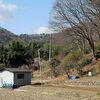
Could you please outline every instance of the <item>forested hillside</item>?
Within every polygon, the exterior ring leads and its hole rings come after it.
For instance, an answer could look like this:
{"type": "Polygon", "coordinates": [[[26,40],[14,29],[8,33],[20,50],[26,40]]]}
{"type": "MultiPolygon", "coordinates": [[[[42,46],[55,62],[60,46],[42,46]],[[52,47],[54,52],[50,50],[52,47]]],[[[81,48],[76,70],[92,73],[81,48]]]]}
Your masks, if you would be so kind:
{"type": "MultiPolygon", "coordinates": [[[[6,29],[2,28],[0,28],[0,47],[2,44],[6,44],[8,41],[12,40],[16,39],[14,40],[23,41],[30,42],[34,41],[42,43],[41,42],[49,41],[50,39],[51,38],[53,45],[65,45],[70,43],[71,39],[71,38],[67,36],[66,32],[60,33],[53,33],[50,38],[50,34],[44,34],[46,33],[40,34],[34,34],[30,35],[26,34],[17,35],[6,29]]],[[[69,32],[68,30],[67,33],[69,32]]]]}
{"type": "Polygon", "coordinates": [[[14,34],[6,29],[0,27],[0,46],[3,44],[7,43],[9,41],[14,38],[17,38],[17,35],[14,34]]]}
{"type": "Polygon", "coordinates": [[[32,42],[33,41],[42,42],[50,40],[49,39],[49,35],[47,34],[39,34],[41,35],[34,34],[30,35],[26,34],[17,35],[14,33],[13,33],[10,31],[6,29],[0,27],[0,46],[4,44],[5,44],[11,40],[15,40],[13,39],[20,41],[32,42]]]}

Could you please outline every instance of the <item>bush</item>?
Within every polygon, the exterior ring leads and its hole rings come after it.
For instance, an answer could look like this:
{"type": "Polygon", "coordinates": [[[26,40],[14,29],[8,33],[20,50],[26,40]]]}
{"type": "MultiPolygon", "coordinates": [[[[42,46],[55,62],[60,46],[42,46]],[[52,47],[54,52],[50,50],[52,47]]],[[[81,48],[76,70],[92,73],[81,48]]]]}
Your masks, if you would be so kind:
{"type": "Polygon", "coordinates": [[[99,57],[100,59],[100,52],[97,52],[95,56],[97,60],[99,57]]]}
{"type": "Polygon", "coordinates": [[[51,65],[52,75],[53,73],[54,77],[56,77],[61,74],[60,73],[58,66],[60,65],[60,61],[57,59],[53,58],[50,62],[50,67],[51,65]]]}
{"type": "Polygon", "coordinates": [[[84,50],[84,54],[88,54],[92,51],[88,48],[87,48],[84,50]]]}
{"type": "Polygon", "coordinates": [[[61,63],[61,66],[65,67],[66,65],[67,67],[67,61],[68,63],[67,58],[67,56],[66,56],[62,59],[61,63]]]}
{"type": "Polygon", "coordinates": [[[64,58],[61,63],[61,66],[65,67],[70,66],[68,67],[72,66],[76,66],[78,61],[81,57],[81,54],[78,52],[72,52],[70,53],[66,56],[64,58]]]}
{"type": "Polygon", "coordinates": [[[98,62],[97,65],[95,65],[94,69],[93,67],[92,73],[94,76],[100,74],[100,62],[98,62]]]}
{"type": "Polygon", "coordinates": [[[79,52],[70,52],[72,53],[68,54],[67,59],[69,61],[74,61],[72,62],[79,60],[80,56],[79,52]]]}
{"type": "Polygon", "coordinates": [[[100,75],[100,61],[98,64],[99,72],[100,75]]]}
{"type": "Polygon", "coordinates": [[[56,67],[60,65],[60,61],[59,60],[54,58],[55,59],[51,59],[50,63],[51,67],[56,67]]]}
{"type": "Polygon", "coordinates": [[[82,58],[84,59],[81,59],[78,63],[79,66],[81,67],[91,63],[92,61],[92,59],[82,58]]]}
{"type": "Polygon", "coordinates": [[[0,64],[0,70],[4,69],[5,68],[5,64],[0,64]]]}
{"type": "Polygon", "coordinates": [[[98,45],[97,43],[95,47],[97,52],[100,51],[100,42],[98,45]]]}

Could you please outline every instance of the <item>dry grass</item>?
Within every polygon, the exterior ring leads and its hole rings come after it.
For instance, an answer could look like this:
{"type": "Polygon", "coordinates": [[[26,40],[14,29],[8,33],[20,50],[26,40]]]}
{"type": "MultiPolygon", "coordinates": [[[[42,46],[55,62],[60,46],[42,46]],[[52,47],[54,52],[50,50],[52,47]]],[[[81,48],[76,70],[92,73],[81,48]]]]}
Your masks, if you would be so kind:
{"type": "Polygon", "coordinates": [[[49,79],[48,83],[46,80],[46,84],[41,87],[39,84],[38,86],[34,85],[24,86],[14,90],[8,89],[0,89],[0,100],[100,100],[100,84],[96,84],[97,83],[100,81],[99,75],[98,77],[94,77],[88,78],[86,77],[81,79],[75,80],[63,80],[61,77],[50,81],[49,79]],[[91,85],[89,85],[90,83],[88,82],[94,82],[96,83],[91,85]],[[88,84],[83,84],[83,83],[87,83],[88,84]]]}
{"type": "Polygon", "coordinates": [[[79,90],[68,88],[50,87],[52,86],[48,87],[42,87],[42,88],[39,86],[36,87],[32,86],[26,86],[15,90],[6,90],[2,89],[4,90],[1,89],[0,94],[0,100],[100,100],[100,96],[98,92],[84,90],[80,90],[79,88],[79,90]]]}

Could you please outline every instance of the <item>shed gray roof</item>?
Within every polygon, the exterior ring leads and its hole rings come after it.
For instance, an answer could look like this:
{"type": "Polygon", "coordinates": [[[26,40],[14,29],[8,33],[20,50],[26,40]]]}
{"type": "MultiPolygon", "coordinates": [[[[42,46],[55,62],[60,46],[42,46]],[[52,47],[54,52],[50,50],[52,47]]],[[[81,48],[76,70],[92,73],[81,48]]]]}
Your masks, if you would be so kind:
{"type": "Polygon", "coordinates": [[[3,70],[6,70],[14,73],[17,72],[31,72],[31,70],[18,68],[6,68],[3,70]]]}

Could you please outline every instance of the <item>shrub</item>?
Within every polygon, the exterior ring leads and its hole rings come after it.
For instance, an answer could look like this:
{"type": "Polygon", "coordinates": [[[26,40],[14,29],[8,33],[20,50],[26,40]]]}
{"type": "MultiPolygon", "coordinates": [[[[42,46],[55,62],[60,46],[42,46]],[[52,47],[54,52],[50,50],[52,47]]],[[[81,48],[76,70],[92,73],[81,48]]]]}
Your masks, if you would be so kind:
{"type": "Polygon", "coordinates": [[[50,63],[51,67],[56,67],[60,65],[60,61],[58,59],[52,58],[54,59],[51,59],[50,63]]]}
{"type": "Polygon", "coordinates": [[[57,59],[53,58],[50,62],[50,65],[52,72],[55,78],[56,77],[59,75],[60,75],[60,70],[59,72],[58,66],[60,65],[60,61],[57,59]]]}
{"type": "Polygon", "coordinates": [[[88,48],[87,48],[84,50],[84,54],[88,54],[92,51],[88,48]]]}
{"type": "Polygon", "coordinates": [[[99,57],[100,59],[100,52],[97,52],[95,56],[97,60],[99,57]]]}
{"type": "Polygon", "coordinates": [[[5,68],[5,64],[0,64],[0,70],[4,69],[5,68]]]}
{"type": "Polygon", "coordinates": [[[68,54],[67,59],[69,61],[74,61],[72,62],[79,60],[80,56],[79,52],[70,52],[72,53],[68,54]]]}
{"type": "Polygon", "coordinates": [[[98,44],[96,44],[95,47],[97,52],[100,51],[100,43],[98,44]]]}
{"type": "Polygon", "coordinates": [[[98,74],[100,74],[100,62],[97,63],[98,74]]]}
{"type": "Polygon", "coordinates": [[[92,72],[94,76],[100,74],[100,62],[98,62],[93,69],[92,72]]]}
{"type": "Polygon", "coordinates": [[[100,74],[100,61],[98,64],[99,72],[100,74]]]}
{"type": "Polygon", "coordinates": [[[65,67],[70,66],[76,66],[78,61],[81,57],[81,54],[78,52],[72,52],[70,53],[66,56],[64,58],[61,63],[61,66],[65,67]]]}
{"type": "Polygon", "coordinates": [[[67,56],[66,56],[62,59],[61,63],[61,66],[65,67],[66,65],[67,67],[67,61],[68,63],[67,58],[67,56]]]}
{"type": "Polygon", "coordinates": [[[91,63],[92,61],[92,59],[82,58],[84,59],[81,59],[78,63],[79,66],[81,67],[91,63]]]}

